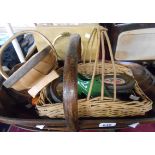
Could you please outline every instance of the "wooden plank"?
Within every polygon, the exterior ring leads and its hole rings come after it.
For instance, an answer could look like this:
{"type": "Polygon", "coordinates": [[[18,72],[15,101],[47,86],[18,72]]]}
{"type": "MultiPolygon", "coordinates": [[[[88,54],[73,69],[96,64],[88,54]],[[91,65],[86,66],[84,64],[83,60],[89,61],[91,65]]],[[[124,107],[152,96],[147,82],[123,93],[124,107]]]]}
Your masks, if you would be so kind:
{"type": "Polygon", "coordinates": [[[41,89],[47,85],[55,79],[59,77],[59,76],[56,71],[53,70],[53,71],[49,73],[49,74],[44,76],[38,83],[31,88],[28,92],[33,98],[39,93],[41,89]]]}
{"type": "Polygon", "coordinates": [[[50,45],[49,47],[48,45],[47,47],[40,52],[39,52],[32,57],[22,66],[15,72],[5,81],[4,81],[3,85],[7,88],[10,88],[11,87],[27,73],[34,67],[44,58],[47,56],[47,53],[48,55],[51,49],[50,45]]]}

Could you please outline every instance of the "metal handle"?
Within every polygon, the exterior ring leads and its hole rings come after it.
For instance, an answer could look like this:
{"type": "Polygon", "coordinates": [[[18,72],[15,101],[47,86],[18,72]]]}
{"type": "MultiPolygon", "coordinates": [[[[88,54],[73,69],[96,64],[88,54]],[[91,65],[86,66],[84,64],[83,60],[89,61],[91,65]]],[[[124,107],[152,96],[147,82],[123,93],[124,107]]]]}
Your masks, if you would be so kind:
{"type": "MultiPolygon", "coordinates": [[[[56,37],[53,41],[53,43],[52,41],[54,48],[56,44],[60,38],[67,37],[71,37],[69,36],[74,35],[69,32],[64,32],[62,33],[57,36],[56,37]]],[[[81,54],[79,58],[80,59],[81,59],[81,55],[82,56],[84,52],[83,53],[84,49],[84,46],[82,41],[81,43],[81,50],[80,54],[81,54]]],[[[57,55],[61,60],[63,59],[59,54],[58,52],[57,55]]]]}

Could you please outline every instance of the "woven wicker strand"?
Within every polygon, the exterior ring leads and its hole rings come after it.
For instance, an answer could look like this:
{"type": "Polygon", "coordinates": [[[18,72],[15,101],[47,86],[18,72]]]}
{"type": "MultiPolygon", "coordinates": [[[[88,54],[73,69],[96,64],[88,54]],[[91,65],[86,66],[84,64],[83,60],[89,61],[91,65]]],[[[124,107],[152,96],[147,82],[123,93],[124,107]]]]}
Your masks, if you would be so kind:
{"type": "MultiPolygon", "coordinates": [[[[110,55],[113,68],[114,80],[114,84],[113,82],[114,88],[114,102],[116,99],[116,72],[114,60],[112,50],[110,43],[110,41],[106,31],[101,31],[104,33],[108,46],[110,55]]],[[[103,41],[102,44],[104,44],[103,41]]]]}
{"type": "MultiPolygon", "coordinates": [[[[85,60],[85,56],[86,52],[92,52],[88,50],[84,52],[84,58],[83,63],[79,64],[78,65],[78,72],[84,75],[87,75],[92,76],[91,84],[87,98],[79,100],[78,101],[78,110],[79,118],[90,117],[117,117],[134,116],[138,116],[145,115],[146,112],[152,109],[152,102],[144,93],[139,86],[137,82],[136,81],[135,88],[135,92],[140,96],[141,100],[139,101],[124,101],[117,99],[116,94],[116,73],[118,74],[123,73],[133,77],[132,71],[128,68],[124,66],[119,64],[115,64],[109,39],[107,33],[105,29],[99,29],[93,31],[88,43],[89,46],[90,40],[94,38],[94,34],[97,34],[98,47],[100,47],[100,41],[101,39],[102,56],[102,60],[100,61],[98,60],[99,50],[96,53],[95,63],[90,60],[90,62],[86,63],[85,60]],[[107,73],[108,74],[114,75],[114,94],[113,98],[108,97],[104,96],[104,77],[107,73]],[[94,76],[96,75],[101,75],[102,79],[102,81],[101,96],[99,96],[94,98],[90,98],[90,96],[92,88],[94,81],[94,76]],[[106,43],[107,42],[111,59],[111,62],[105,62],[105,51],[104,42],[106,39],[106,43]]],[[[40,95],[40,99],[38,104],[36,107],[39,116],[46,116],[50,118],[64,118],[64,114],[63,105],[62,103],[52,104],[46,103],[45,105],[45,97],[43,91],[41,91],[40,95]]]]}
{"type": "Polygon", "coordinates": [[[97,62],[99,56],[100,44],[100,34],[98,30],[97,32],[97,39],[98,47],[98,51],[96,52],[95,61],[93,68],[93,71],[91,80],[90,87],[88,92],[87,99],[88,101],[90,98],[90,96],[92,89],[94,81],[96,69],[97,68],[97,64],[98,60],[97,62]]]}
{"type": "Polygon", "coordinates": [[[102,32],[101,35],[101,41],[102,45],[101,43],[102,47],[102,80],[101,93],[101,100],[104,100],[104,78],[105,74],[104,76],[105,72],[105,52],[104,41],[104,37],[102,32]]]}

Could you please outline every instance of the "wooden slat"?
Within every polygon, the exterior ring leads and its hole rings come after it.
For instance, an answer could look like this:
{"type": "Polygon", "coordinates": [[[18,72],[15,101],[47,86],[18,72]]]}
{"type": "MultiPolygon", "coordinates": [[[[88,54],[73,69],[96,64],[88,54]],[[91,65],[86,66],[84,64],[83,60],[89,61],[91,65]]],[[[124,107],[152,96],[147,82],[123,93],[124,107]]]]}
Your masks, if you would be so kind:
{"type": "Polygon", "coordinates": [[[33,98],[37,95],[39,91],[51,82],[55,79],[59,77],[59,75],[55,72],[57,71],[53,71],[51,72],[47,75],[46,75],[35,85],[31,88],[28,92],[33,98]]]}
{"type": "Polygon", "coordinates": [[[7,88],[10,88],[19,80],[34,67],[44,58],[45,58],[50,51],[51,50],[50,46],[48,46],[40,52],[36,54],[30,59],[22,66],[15,72],[5,81],[4,81],[3,85],[7,88]]]}

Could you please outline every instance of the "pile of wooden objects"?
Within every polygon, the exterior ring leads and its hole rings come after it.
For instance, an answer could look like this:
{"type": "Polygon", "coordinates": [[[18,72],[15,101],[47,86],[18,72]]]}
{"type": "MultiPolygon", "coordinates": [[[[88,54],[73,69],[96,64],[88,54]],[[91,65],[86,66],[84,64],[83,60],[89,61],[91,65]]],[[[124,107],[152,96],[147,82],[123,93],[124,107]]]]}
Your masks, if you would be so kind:
{"type": "Polygon", "coordinates": [[[131,70],[123,65],[115,63],[107,31],[104,27],[94,25],[91,27],[85,25],[83,29],[75,27],[62,29],[58,27],[56,32],[54,27],[53,32],[54,39],[51,41],[47,35],[38,31],[23,31],[16,34],[5,43],[0,50],[0,57],[2,57],[3,52],[9,43],[19,35],[27,33],[32,33],[36,38],[36,44],[39,44],[37,53],[33,54],[24,64],[18,64],[14,67],[9,75],[4,72],[2,66],[2,61],[0,58],[0,72],[4,79],[3,86],[8,89],[12,89],[17,92],[26,95],[30,98],[33,107],[34,105],[39,117],[58,118],[68,118],[68,121],[76,122],[77,118],[92,117],[115,117],[136,116],[145,115],[146,112],[152,109],[152,102],[143,92],[138,85],[137,81],[135,80],[131,70]],[[105,61],[105,55],[109,52],[112,61],[105,61]],[[37,41],[39,35],[47,44],[37,41]],[[105,41],[109,49],[105,52],[105,41]],[[85,30],[89,28],[89,33],[85,30]],[[102,56],[100,57],[100,52],[102,56]]]}

